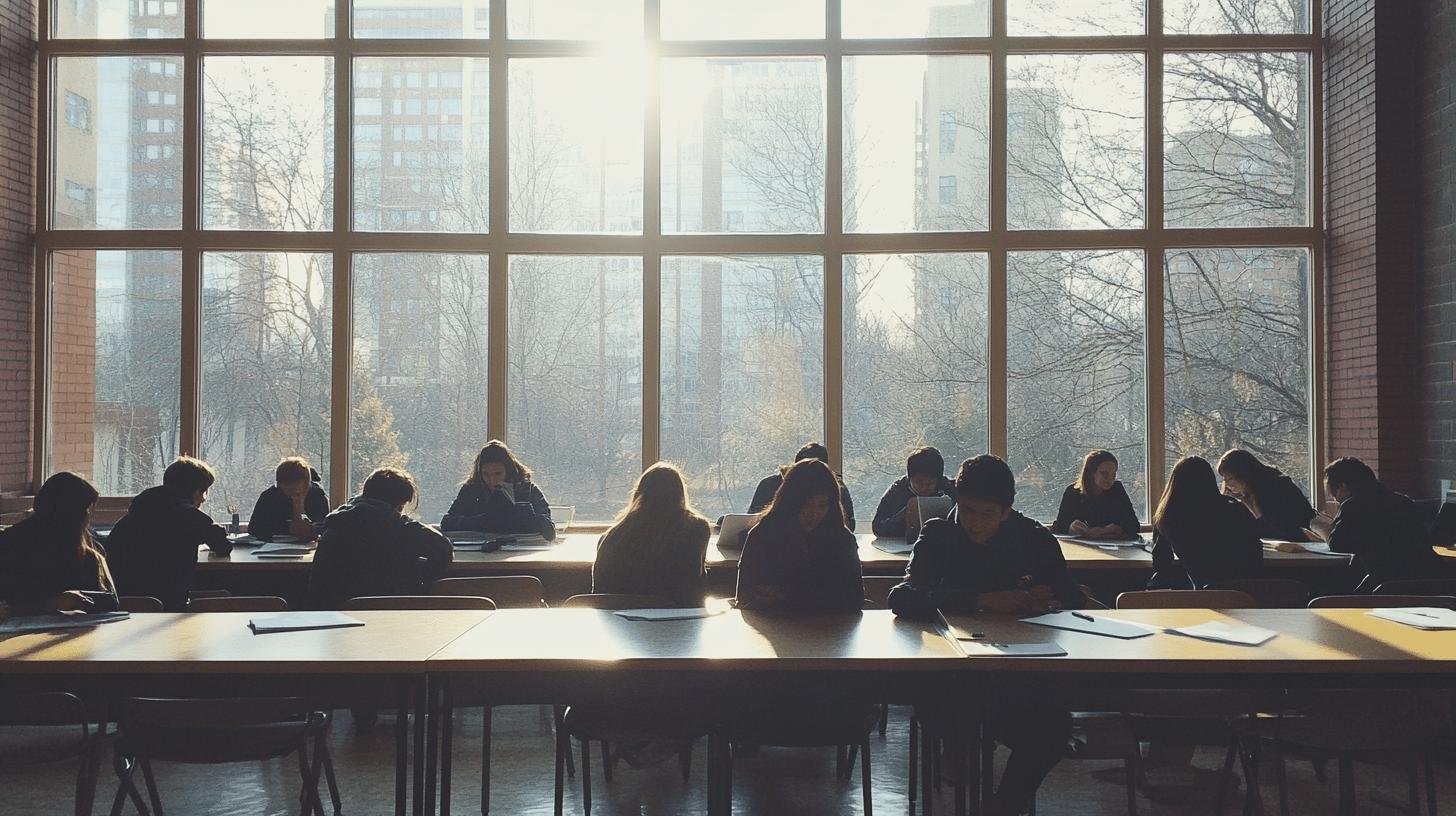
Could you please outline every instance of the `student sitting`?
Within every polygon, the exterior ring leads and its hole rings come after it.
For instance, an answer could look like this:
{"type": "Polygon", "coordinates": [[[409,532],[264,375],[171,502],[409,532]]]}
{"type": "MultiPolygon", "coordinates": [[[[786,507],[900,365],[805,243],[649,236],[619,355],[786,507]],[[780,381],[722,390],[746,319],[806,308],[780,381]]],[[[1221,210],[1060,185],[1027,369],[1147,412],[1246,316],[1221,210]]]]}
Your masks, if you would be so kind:
{"type": "Polygon", "coordinates": [[[916,450],[907,458],[906,467],[907,475],[895,481],[881,498],[872,522],[872,530],[875,536],[904,538],[909,530],[918,530],[920,523],[917,510],[909,506],[911,500],[918,497],[951,496],[953,486],[944,474],[944,458],[935,447],[925,446],[916,450]]]}
{"type": "Polygon", "coordinates": [[[1324,469],[1327,494],[1341,504],[1328,539],[1331,551],[1354,555],[1353,564],[1363,577],[1356,592],[1370,592],[1386,580],[1446,578],[1440,557],[1432,549],[1418,508],[1408,496],[1391,490],[1377,480],[1375,473],[1362,460],[1347,457],[1335,460],[1324,469]]]}
{"type": "Polygon", "coordinates": [[[845,525],[844,512],[839,501],[841,482],[821,459],[802,459],[786,470],[782,480],[765,513],[748,534],[739,562],[736,597],[740,609],[783,611],[857,611],[863,608],[864,594],[856,538],[845,525]]]}
{"type": "Polygon", "coordinates": [[[228,555],[232,548],[226,529],[200,510],[216,477],[212,469],[202,460],[181,456],[165,469],[162,485],[146,489],[132,500],[127,514],[117,522],[106,542],[107,555],[119,594],[151,596],[160,599],[167,611],[185,611],[200,546],[205,544],[213,554],[228,555]]]}
{"type": "MultiPolygon", "coordinates": [[[[789,466],[782,466],[777,473],[764,478],[757,486],[747,513],[758,514],[773,500],[789,466]]],[[[795,457],[795,461],[815,460],[829,464],[829,455],[827,448],[822,443],[810,442],[800,448],[795,457]]],[[[836,475],[840,502],[843,507],[845,526],[852,532],[855,528],[854,506],[849,492],[840,477],[836,475]]]]}
{"type": "Polygon", "coordinates": [[[93,541],[88,524],[99,493],[83,477],[62,471],[46,480],[34,497],[32,515],[0,533],[0,600],[8,604],[11,613],[21,615],[61,612],[100,612],[117,610],[118,600],[105,555],[93,541]]]}
{"type": "Polygon", "coordinates": [[[540,535],[549,541],[555,538],[555,529],[545,497],[531,479],[531,471],[513,455],[503,442],[492,440],[477,455],[470,474],[462,484],[456,498],[442,520],[440,527],[443,531],[470,530],[491,533],[540,535]]]}
{"type": "Polygon", "coordinates": [[[1155,573],[1148,585],[1158,588],[1203,588],[1222,581],[1260,577],[1263,553],[1255,519],[1239,501],[1221,493],[1212,467],[1202,457],[1184,457],[1175,464],[1153,517],[1153,561],[1155,573]]]}
{"type": "Polygon", "coordinates": [[[452,545],[442,534],[404,514],[405,507],[417,502],[417,488],[409,473],[395,468],[377,468],[366,480],[359,495],[327,516],[309,576],[309,591],[316,609],[340,609],[349,599],[362,596],[423,594],[433,581],[443,576],[453,557],[452,545]]]}
{"type": "Polygon", "coordinates": [[[287,534],[306,541],[317,537],[315,523],[322,521],[329,511],[328,497],[318,483],[319,477],[302,457],[290,457],[282,460],[275,469],[275,485],[268,488],[259,496],[249,520],[247,532],[255,538],[267,541],[278,535],[287,534]]]}
{"type": "MultiPolygon", "coordinates": [[[[1084,596],[1070,576],[1058,542],[1044,526],[1014,510],[1015,482],[1009,466],[997,456],[983,455],[962,463],[955,482],[956,506],[950,518],[928,520],[916,542],[904,581],[890,592],[889,603],[896,615],[934,620],[938,610],[966,614],[985,612],[1034,616],[1056,607],[1075,609],[1083,606],[1084,596]]],[[[988,727],[997,740],[1012,749],[993,802],[992,814],[1019,814],[1025,810],[1045,776],[1059,761],[1072,730],[1068,710],[1030,690],[1008,688],[997,700],[988,727]]],[[[966,729],[975,719],[974,705],[953,705],[919,711],[928,728],[947,722],[946,736],[954,744],[964,745],[966,729]]]]}
{"type": "Polygon", "coordinates": [[[1249,451],[1233,449],[1225,453],[1218,462],[1217,471],[1223,482],[1224,493],[1238,499],[1256,520],[1259,537],[1292,541],[1305,541],[1311,537],[1305,532],[1317,514],[1308,498],[1292,479],[1275,468],[1263,464],[1249,451]]]}
{"type": "Polygon", "coordinates": [[[1056,519],[1051,528],[1053,534],[1068,534],[1082,538],[1131,540],[1138,537],[1140,527],[1137,514],[1123,485],[1117,478],[1118,462],[1114,454],[1105,450],[1093,450],[1084,457],[1078,479],[1064,491],[1056,519]]]}
{"type": "Polygon", "coordinates": [[[646,470],[637,480],[629,506],[619,514],[611,527],[600,537],[592,570],[592,593],[656,595],[666,597],[683,607],[702,606],[704,601],[705,555],[711,531],[709,521],[691,506],[681,471],[673,465],[659,462],[646,470]]]}

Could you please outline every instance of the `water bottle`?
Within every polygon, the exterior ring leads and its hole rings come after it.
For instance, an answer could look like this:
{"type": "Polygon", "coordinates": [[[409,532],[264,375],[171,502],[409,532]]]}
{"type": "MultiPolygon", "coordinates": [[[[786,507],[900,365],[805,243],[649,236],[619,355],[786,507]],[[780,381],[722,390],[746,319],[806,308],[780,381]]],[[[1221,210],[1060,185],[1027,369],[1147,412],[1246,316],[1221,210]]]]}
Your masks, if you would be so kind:
{"type": "Polygon", "coordinates": [[[230,533],[237,534],[240,532],[240,517],[235,507],[231,512],[230,533]]]}

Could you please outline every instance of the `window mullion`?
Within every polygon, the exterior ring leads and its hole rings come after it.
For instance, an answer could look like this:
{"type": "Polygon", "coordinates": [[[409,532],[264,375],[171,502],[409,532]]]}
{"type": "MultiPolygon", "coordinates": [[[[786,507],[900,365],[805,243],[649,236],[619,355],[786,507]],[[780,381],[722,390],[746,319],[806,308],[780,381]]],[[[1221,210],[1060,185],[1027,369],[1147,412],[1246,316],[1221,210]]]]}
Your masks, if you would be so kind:
{"type": "Polygon", "coordinates": [[[508,95],[509,91],[506,43],[507,29],[507,9],[504,0],[496,0],[489,7],[489,145],[488,217],[490,242],[488,282],[487,407],[487,437],[504,440],[507,426],[509,257],[503,248],[509,225],[508,95]]]}
{"type": "Polygon", "coordinates": [[[649,61],[645,67],[643,197],[643,293],[642,326],[643,349],[642,366],[642,465],[644,469],[661,458],[661,245],[661,137],[660,114],[660,62],[655,56],[660,38],[660,0],[644,0],[644,51],[649,61]]]}
{"type": "Polygon", "coordinates": [[[838,471],[843,471],[844,340],[843,245],[843,70],[841,27],[841,0],[826,0],[825,85],[825,183],[824,228],[825,232],[823,325],[824,441],[830,452],[832,466],[838,471]]]}
{"type": "Polygon", "coordinates": [[[1003,458],[1008,456],[1008,402],[1007,295],[1007,189],[1007,115],[1008,105],[1007,72],[1008,50],[1006,0],[994,0],[991,7],[990,101],[990,171],[988,224],[991,237],[987,287],[988,306],[987,341],[987,425],[989,451],[1003,458]]]}
{"type": "Polygon", "coordinates": [[[1144,382],[1145,398],[1147,517],[1151,518],[1153,509],[1161,493],[1167,467],[1165,431],[1166,417],[1165,403],[1164,280],[1164,258],[1166,246],[1164,205],[1163,82],[1164,42],[1163,33],[1163,0],[1147,0],[1146,10],[1150,46],[1145,59],[1145,182],[1147,241],[1145,248],[1144,308],[1145,362],[1144,382]]]}
{"type": "Polygon", "coordinates": [[[350,473],[351,469],[353,324],[352,267],[353,256],[351,251],[353,182],[352,139],[353,80],[352,61],[352,2],[338,2],[335,9],[334,94],[334,179],[332,262],[331,407],[329,481],[330,494],[340,501],[351,494],[350,473]]]}
{"type": "Polygon", "coordinates": [[[181,238],[182,249],[180,383],[179,453],[201,456],[201,404],[202,392],[201,339],[202,279],[201,192],[203,165],[201,156],[203,123],[201,91],[202,87],[202,70],[201,11],[199,2],[183,3],[184,26],[183,69],[182,221],[181,238]]]}

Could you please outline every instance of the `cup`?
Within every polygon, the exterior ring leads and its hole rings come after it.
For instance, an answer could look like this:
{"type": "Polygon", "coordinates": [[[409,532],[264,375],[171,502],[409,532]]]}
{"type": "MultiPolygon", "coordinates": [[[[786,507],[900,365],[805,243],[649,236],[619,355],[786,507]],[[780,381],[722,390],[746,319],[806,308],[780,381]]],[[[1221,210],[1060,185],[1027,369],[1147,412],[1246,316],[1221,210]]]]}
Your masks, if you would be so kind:
{"type": "Polygon", "coordinates": [[[566,532],[574,520],[575,510],[575,505],[566,506],[550,505],[548,509],[558,534],[566,532]]]}

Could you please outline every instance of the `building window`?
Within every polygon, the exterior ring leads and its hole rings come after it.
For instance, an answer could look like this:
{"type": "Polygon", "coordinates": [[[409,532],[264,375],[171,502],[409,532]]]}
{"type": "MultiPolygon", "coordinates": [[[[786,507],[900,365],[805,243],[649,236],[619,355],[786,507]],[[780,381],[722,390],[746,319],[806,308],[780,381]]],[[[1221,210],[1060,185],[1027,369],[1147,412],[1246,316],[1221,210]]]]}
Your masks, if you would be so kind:
{"type": "Polygon", "coordinates": [[[938,180],[939,202],[942,205],[946,205],[955,204],[958,200],[958,190],[957,177],[952,175],[940,176],[938,180]]]}
{"type": "Polygon", "coordinates": [[[91,196],[90,188],[84,185],[67,179],[64,184],[66,197],[71,200],[80,203],[89,203],[91,196]]]}
{"type": "Polygon", "coordinates": [[[77,129],[86,132],[91,131],[91,110],[89,100],[71,91],[65,91],[65,119],[68,124],[77,129]]]}
{"type": "Polygon", "coordinates": [[[957,125],[955,111],[944,110],[940,112],[939,127],[939,151],[942,155],[954,153],[956,148],[956,139],[957,125]]]}

